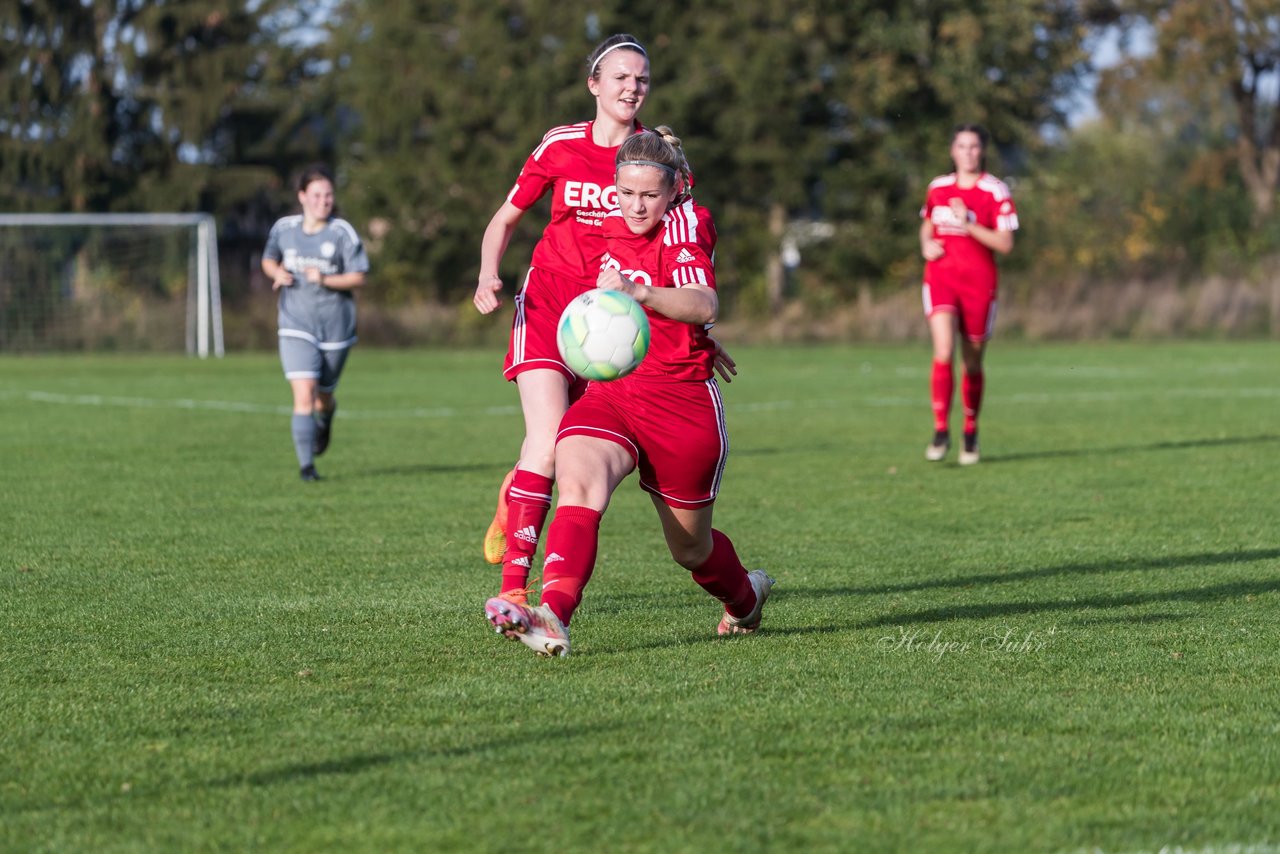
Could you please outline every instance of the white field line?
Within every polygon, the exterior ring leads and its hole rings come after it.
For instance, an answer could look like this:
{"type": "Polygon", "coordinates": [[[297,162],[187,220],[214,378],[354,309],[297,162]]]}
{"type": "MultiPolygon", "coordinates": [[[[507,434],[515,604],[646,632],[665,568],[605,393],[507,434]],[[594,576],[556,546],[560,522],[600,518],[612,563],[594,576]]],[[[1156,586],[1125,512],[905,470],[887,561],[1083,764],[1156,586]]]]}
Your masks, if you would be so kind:
{"type": "MultiPolygon", "coordinates": [[[[70,394],[40,391],[23,392],[0,392],[0,399],[15,399],[45,404],[136,409],[178,409],[276,415],[288,415],[293,410],[289,406],[260,404],[236,401],[200,400],[183,398],[165,399],[84,394],[70,394]]],[[[430,419],[480,415],[520,415],[519,406],[499,406],[466,411],[450,407],[416,408],[393,410],[340,411],[339,416],[345,418],[378,418],[401,417],[430,419]]]]}
{"type": "MultiPolygon", "coordinates": [[[[124,408],[129,409],[178,409],[273,415],[287,415],[292,411],[290,406],[260,404],[238,401],[202,400],[183,398],[172,399],[86,394],[69,394],[44,391],[0,391],[0,399],[59,405],[124,408]]],[[[1280,398],[1280,386],[1272,387],[1230,389],[1199,388],[1195,389],[1153,389],[1119,391],[1018,393],[998,396],[999,401],[1017,404],[1046,404],[1108,402],[1155,398],[1280,398]]],[[[865,407],[882,408],[909,407],[928,407],[927,393],[910,397],[822,398],[733,403],[726,403],[727,410],[743,412],[792,411],[865,407]]],[[[391,418],[438,419],[509,416],[516,417],[521,413],[517,405],[473,408],[441,407],[414,407],[401,409],[341,410],[338,415],[344,419],[386,419],[391,418]]]]}

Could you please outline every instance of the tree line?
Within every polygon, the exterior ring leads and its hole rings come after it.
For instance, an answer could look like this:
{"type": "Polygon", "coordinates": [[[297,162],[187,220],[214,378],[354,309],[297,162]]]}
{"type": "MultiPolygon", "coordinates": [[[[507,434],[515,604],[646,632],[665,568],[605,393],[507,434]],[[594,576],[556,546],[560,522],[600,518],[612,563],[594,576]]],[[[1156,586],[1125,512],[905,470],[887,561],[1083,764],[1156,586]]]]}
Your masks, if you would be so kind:
{"type": "MultiPolygon", "coordinates": [[[[697,173],[697,196],[716,214],[722,237],[717,263],[735,286],[731,309],[764,314],[788,299],[838,300],[919,279],[915,226],[927,182],[950,167],[946,151],[954,123],[979,121],[993,133],[990,169],[1013,185],[1025,228],[1007,271],[1041,283],[1229,270],[1244,276],[1265,266],[1280,244],[1274,209],[1280,154],[1275,93],[1280,64],[1280,10],[1274,0],[710,0],[694,4],[561,3],[550,0],[460,0],[386,4],[363,0],[17,0],[0,10],[0,207],[10,211],[206,211],[217,215],[224,242],[260,243],[274,218],[295,208],[291,179],[304,164],[321,159],[335,165],[341,209],[365,236],[377,268],[378,300],[463,301],[474,287],[480,235],[529,153],[548,127],[591,117],[584,59],[597,41],[614,32],[634,32],[649,49],[654,88],[641,119],[674,127],[697,173]],[[1099,117],[1072,128],[1073,102],[1090,79],[1097,83],[1099,117]],[[1133,49],[1107,68],[1096,68],[1096,44],[1107,37],[1133,49]]],[[[514,281],[541,224],[527,216],[503,272],[514,281]]],[[[223,272],[229,289],[244,289],[248,263],[223,272]]]]}

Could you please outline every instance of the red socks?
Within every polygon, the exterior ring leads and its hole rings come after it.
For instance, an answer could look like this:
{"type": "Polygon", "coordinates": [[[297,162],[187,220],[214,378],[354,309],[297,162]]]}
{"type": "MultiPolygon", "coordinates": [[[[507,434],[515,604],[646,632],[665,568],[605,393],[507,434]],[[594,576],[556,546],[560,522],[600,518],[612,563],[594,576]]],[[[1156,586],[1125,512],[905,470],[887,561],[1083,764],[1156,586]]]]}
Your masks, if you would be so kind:
{"type": "Polygon", "coordinates": [[[559,506],[549,529],[544,562],[541,601],[567,626],[582,598],[583,591],[592,574],[597,554],[601,513],[590,508],[578,506],[559,506]]]}
{"type": "Polygon", "coordinates": [[[506,550],[503,561],[501,593],[526,588],[533,556],[536,551],[543,526],[551,506],[553,479],[517,468],[508,491],[508,515],[506,529],[506,550]]]}
{"type": "Polygon", "coordinates": [[[947,431],[954,387],[954,379],[952,365],[950,361],[943,362],[934,360],[932,367],[931,385],[932,401],[932,406],[935,418],[935,431],[947,431]]]}
{"type": "Polygon", "coordinates": [[[984,387],[984,372],[971,373],[965,373],[962,382],[962,398],[964,409],[964,433],[968,434],[977,433],[977,419],[982,400],[984,387]]]}
{"type": "MultiPolygon", "coordinates": [[[[949,414],[952,402],[954,383],[952,363],[934,361],[931,380],[932,404],[935,417],[935,431],[948,431],[949,414]]],[[[964,419],[963,432],[974,433],[977,429],[977,420],[983,396],[985,375],[981,371],[974,373],[965,372],[962,377],[961,388],[961,396],[964,409],[964,419]]]]}
{"type": "Polygon", "coordinates": [[[756,596],[745,569],[741,563],[729,538],[720,531],[712,529],[713,548],[711,553],[701,566],[691,572],[694,581],[710,594],[725,604],[727,613],[735,617],[747,617],[756,606],[756,596]]]}

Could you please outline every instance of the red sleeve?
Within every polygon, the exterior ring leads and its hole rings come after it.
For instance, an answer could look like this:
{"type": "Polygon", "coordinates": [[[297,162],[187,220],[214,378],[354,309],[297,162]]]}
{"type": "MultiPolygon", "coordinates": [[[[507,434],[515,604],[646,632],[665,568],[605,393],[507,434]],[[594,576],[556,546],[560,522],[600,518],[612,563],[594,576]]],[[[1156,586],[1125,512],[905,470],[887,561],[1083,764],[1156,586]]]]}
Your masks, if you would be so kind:
{"type": "Polygon", "coordinates": [[[1017,231],[1019,226],[1016,206],[1012,197],[1008,196],[997,202],[996,228],[1000,231],[1017,231]]]}
{"type": "Polygon", "coordinates": [[[663,245],[663,268],[665,272],[662,286],[680,287],[691,284],[700,284],[714,289],[716,285],[713,262],[702,246],[695,242],[663,245]]]}
{"type": "Polygon", "coordinates": [[[554,182],[554,178],[547,169],[544,161],[549,159],[545,156],[539,159],[536,152],[528,157],[515,183],[507,197],[508,202],[523,210],[527,210],[546,194],[554,182]]]}
{"type": "Polygon", "coordinates": [[[672,211],[669,217],[663,240],[663,286],[678,287],[689,284],[700,284],[714,289],[716,285],[713,260],[717,236],[713,220],[706,209],[688,201],[672,211]]]}

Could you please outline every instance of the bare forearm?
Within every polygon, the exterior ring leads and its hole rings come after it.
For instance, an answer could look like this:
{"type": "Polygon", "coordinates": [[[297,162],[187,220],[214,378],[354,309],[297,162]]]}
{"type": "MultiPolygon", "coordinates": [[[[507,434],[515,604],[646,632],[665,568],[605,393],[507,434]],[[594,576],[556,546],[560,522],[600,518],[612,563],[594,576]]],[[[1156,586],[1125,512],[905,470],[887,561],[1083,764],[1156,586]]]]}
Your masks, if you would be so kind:
{"type": "Polygon", "coordinates": [[[500,264],[522,213],[523,212],[506,202],[495,214],[485,229],[482,239],[479,277],[483,279],[490,276],[498,278],[500,264]]]}
{"type": "Polygon", "coordinates": [[[353,290],[364,286],[366,282],[366,275],[361,272],[349,272],[338,274],[326,274],[319,277],[319,282],[322,286],[332,290],[353,290]]]}
{"type": "Polygon", "coordinates": [[[718,298],[714,290],[700,286],[688,286],[677,288],[636,286],[632,294],[640,304],[676,321],[695,324],[715,323],[718,315],[718,298]]]}
{"type": "Polygon", "coordinates": [[[496,310],[501,303],[500,293],[503,285],[499,271],[500,263],[523,212],[509,202],[504,202],[491,219],[482,237],[480,267],[473,302],[480,313],[489,314],[496,310]]]}
{"type": "Polygon", "coordinates": [[[919,231],[919,239],[922,249],[928,241],[932,241],[934,232],[932,222],[928,220],[924,220],[921,224],[919,231]]]}
{"type": "Polygon", "coordinates": [[[975,239],[985,247],[1001,254],[1009,254],[1014,246],[1013,232],[996,230],[971,222],[968,227],[968,234],[975,239]]]}
{"type": "Polygon", "coordinates": [[[924,220],[921,225],[919,235],[921,256],[928,261],[935,260],[943,255],[945,251],[943,246],[935,239],[932,221],[924,220]]]}

